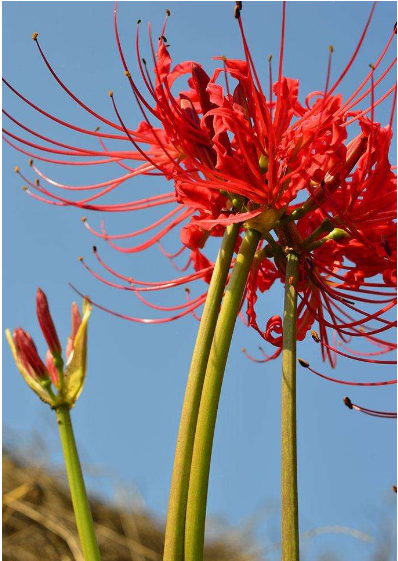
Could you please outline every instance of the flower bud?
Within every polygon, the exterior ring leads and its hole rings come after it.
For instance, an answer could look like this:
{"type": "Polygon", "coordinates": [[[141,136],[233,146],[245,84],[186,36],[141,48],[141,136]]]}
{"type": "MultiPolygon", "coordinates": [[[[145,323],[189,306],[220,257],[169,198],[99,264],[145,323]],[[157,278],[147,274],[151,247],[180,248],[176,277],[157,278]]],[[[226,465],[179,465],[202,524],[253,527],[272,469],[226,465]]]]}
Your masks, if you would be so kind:
{"type": "Polygon", "coordinates": [[[62,350],[56,330],[50,312],[48,302],[46,296],[42,290],[38,287],[37,292],[37,315],[39,323],[45,339],[52,354],[57,357],[60,357],[62,350]]]}
{"type": "Polygon", "coordinates": [[[49,375],[52,382],[56,388],[60,388],[60,380],[59,373],[56,367],[54,360],[54,358],[50,350],[47,350],[46,357],[46,364],[48,372],[49,375]]]}
{"type": "Polygon", "coordinates": [[[76,302],[73,302],[71,309],[71,333],[68,338],[65,353],[68,359],[74,348],[74,341],[76,337],[79,328],[81,324],[81,316],[76,302]]]}
{"type": "Polygon", "coordinates": [[[37,349],[31,337],[28,333],[24,332],[22,328],[17,328],[13,334],[13,339],[16,350],[20,360],[32,378],[37,379],[45,379],[49,376],[46,367],[38,354],[37,349]]]}

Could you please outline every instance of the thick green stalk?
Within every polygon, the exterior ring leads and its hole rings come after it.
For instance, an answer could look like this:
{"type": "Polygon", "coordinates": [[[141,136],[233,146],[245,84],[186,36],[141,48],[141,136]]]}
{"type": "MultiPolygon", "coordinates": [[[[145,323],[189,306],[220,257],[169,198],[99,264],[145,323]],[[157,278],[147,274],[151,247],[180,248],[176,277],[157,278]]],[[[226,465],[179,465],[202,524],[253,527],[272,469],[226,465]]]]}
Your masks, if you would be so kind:
{"type": "Polygon", "coordinates": [[[85,561],[100,561],[100,554],[96,537],[91,513],[79,459],[71,421],[70,412],[68,406],[60,406],[56,408],[57,420],[64,457],[76,522],[85,561]]]}
{"type": "Polygon", "coordinates": [[[297,321],[297,293],[295,287],[298,281],[299,257],[293,251],[287,254],[283,327],[282,380],[282,404],[281,431],[282,435],[281,450],[281,527],[282,561],[299,561],[299,535],[298,512],[297,465],[296,405],[296,343],[297,321]]]}
{"type": "Polygon", "coordinates": [[[164,561],[183,561],[186,507],[190,472],[195,432],[204,378],[215,328],[220,309],[221,302],[240,226],[236,224],[227,227],[215,265],[198,332],[190,368],[182,411],[176,448],[171,484],[165,538],[164,561]]]}
{"type": "Polygon", "coordinates": [[[254,230],[249,229],[246,233],[238,255],[226,290],[216,328],[208,362],[202,393],[196,429],[189,484],[185,532],[185,561],[203,561],[203,556],[206,509],[210,466],[216,418],[222,383],[229,350],[236,321],[248,275],[261,234],[254,230]]]}

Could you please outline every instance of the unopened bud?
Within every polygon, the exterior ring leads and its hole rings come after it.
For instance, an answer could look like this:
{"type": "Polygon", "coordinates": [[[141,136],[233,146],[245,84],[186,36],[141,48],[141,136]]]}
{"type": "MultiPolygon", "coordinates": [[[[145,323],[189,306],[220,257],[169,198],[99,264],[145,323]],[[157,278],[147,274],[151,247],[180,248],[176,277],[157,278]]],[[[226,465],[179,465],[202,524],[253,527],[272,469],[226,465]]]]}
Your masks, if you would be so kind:
{"type": "Polygon", "coordinates": [[[54,360],[54,358],[50,350],[47,350],[46,357],[46,364],[48,372],[49,375],[51,380],[55,387],[59,388],[59,373],[56,367],[54,360]]]}
{"type": "Polygon", "coordinates": [[[42,290],[38,287],[37,292],[36,305],[38,320],[45,339],[52,354],[56,357],[60,357],[62,350],[54,323],[51,316],[48,303],[46,296],[42,290]]]}
{"type": "Polygon", "coordinates": [[[17,328],[13,334],[13,340],[18,357],[29,374],[32,378],[41,380],[48,378],[48,373],[46,368],[38,353],[34,342],[30,335],[21,328],[17,328]]]}

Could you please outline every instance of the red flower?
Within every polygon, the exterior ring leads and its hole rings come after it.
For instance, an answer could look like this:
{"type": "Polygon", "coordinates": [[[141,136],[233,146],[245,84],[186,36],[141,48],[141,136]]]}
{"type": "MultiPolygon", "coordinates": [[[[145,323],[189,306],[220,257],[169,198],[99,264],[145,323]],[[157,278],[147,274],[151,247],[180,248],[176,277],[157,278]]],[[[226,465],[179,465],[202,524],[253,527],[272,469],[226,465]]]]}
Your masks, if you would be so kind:
{"type": "Polygon", "coordinates": [[[114,164],[124,169],[121,175],[101,183],[73,186],[51,180],[33,161],[30,166],[40,179],[34,183],[17,170],[29,186],[27,193],[40,200],[60,206],[75,206],[93,211],[126,212],[173,204],[172,210],[144,228],[124,234],[109,234],[103,223],[98,231],[84,218],[86,228],[121,253],[137,253],[157,244],[174,266],[184,272],[192,265],[194,271],[169,281],[146,282],[118,273],[95,252],[99,265],[117,281],[107,279],[83,262],[88,271],[109,286],[134,293],[140,301],[157,310],[172,312],[169,318],[149,320],[117,314],[133,321],[159,324],[194,312],[203,304],[205,293],[176,306],[162,307],[149,302],[143,294],[200,280],[210,281],[213,265],[204,253],[209,239],[221,235],[228,224],[245,222],[257,228],[264,210],[272,208],[281,215],[273,232],[265,232],[248,281],[245,298],[249,324],[277,349],[272,356],[278,355],[282,338],[282,322],[279,315],[257,324],[256,303],[261,293],[270,290],[276,279],[285,282],[285,250],[292,246],[301,256],[300,278],[296,289],[299,295],[298,339],[303,340],[316,321],[319,325],[319,340],[324,358],[334,365],[336,354],[354,356],[338,349],[331,338],[339,337],[344,344],[360,336],[387,352],[393,346],[378,336],[394,325],[384,316],[396,302],[391,288],[396,285],[395,175],[387,158],[392,135],[392,116],[387,127],[374,121],[374,109],[391,96],[393,100],[391,116],[395,111],[396,86],[375,97],[376,88],[394,68],[395,60],[378,76],[394,37],[394,31],[363,80],[345,101],[337,89],[355,61],[372,19],[374,4],[353,55],[334,84],[330,84],[332,53],[330,49],[325,85],[299,102],[299,80],[283,76],[285,5],[283,9],[282,36],[277,81],[273,82],[271,59],[269,63],[269,89],[264,92],[248,45],[238,7],[235,12],[241,34],[244,54],[243,61],[216,56],[219,66],[210,77],[197,62],[185,61],[173,67],[165,37],[167,17],[155,51],[150,28],[149,39],[154,58],[154,72],[152,77],[140,53],[139,25],[136,38],[138,68],[146,87],[145,95],[138,88],[127,65],[119,36],[116,9],[114,15],[115,35],[122,65],[134,97],[143,115],[143,122],[134,130],[129,129],[118,109],[113,91],[110,96],[116,119],[115,123],[92,110],[63,84],[44,53],[35,34],[34,39],[45,63],[60,86],[80,106],[106,127],[105,131],[91,131],[61,120],[35,105],[6,82],[12,91],[37,111],[62,126],[96,138],[101,149],[75,147],[44,136],[26,127],[6,113],[18,127],[48,143],[50,147],[26,140],[6,130],[6,142],[37,160],[55,164],[83,165],[114,164]],[[124,203],[99,204],[98,200],[137,175],[161,175],[173,183],[166,193],[124,203]],[[166,235],[177,227],[183,246],[174,253],[168,253],[161,244],[166,235]],[[71,193],[90,191],[94,193],[79,199],[54,195],[52,185],[71,193]],[[127,247],[116,242],[147,234],[158,228],[146,241],[127,247]],[[176,95],[172,91],[175,80],[186,75],[188,88],[176,95]],[[105,143],[116,140],[127,143],[127,150],[110,150],[105,143]],[[189,248],[190,252],[186,265],[179,267],[175,260],[189,248]],[[359,110],[359,103],[368,97],[370,106],[359,110]]]}

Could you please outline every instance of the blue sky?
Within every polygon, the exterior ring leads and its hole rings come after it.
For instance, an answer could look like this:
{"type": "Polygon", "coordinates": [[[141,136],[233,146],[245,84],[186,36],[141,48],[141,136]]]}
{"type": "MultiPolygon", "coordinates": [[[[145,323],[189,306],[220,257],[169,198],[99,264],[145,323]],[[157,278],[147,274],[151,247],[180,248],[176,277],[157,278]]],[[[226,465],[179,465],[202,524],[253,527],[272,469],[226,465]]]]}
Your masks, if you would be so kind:
{"type": "MultiPolygon", "coordinates": [[[[104,467],[115,476],[89,477],[90,487],[111,497],[116,479],[136,484],[148,507],[163,518],[167,509],[168,489],[180,411],[191,354],[198,324],[192,316],[166,325],[153,326],[128,323],[94,309],[90,329],[89,369],[86,387],[72,415],[83,462],[104,467]]],[[[373,536],[383,512],[391,512],[395,500],[390,487],[396,483],[396,428],[395,421],[369,418],[348,410],[341,404],[346,389],[311,376],[308,371],[298,370],[298,418],[300,521],[301,531],[336,525],[358,529],[373,536]]],[[[95,128],[98,122],[76,106],[54,82],[38,54],[30,35],[38,30],[42,47],[68,86],[100,113],[114,119],[107,91],[112,88],[123,115],[132,127],[141,119],[120,65],[113,36],[111,2],[7,2],[3,4],[3,75],[44,109],[83,127],[95,128]]],[[[45,347],[34,316],[36,286],[45,289],[63,341],[69,333],[69,307],[75,296],[68,286],[69,280],[94,299],[125,314],[146,317],[157,316],[132,297],[99,284],[84,271],[76,258],[82,254],[93,265],[91,246],[97,241],[82,227],[80,210],[52,208],[32,200],[21,191],[22,181],[12,172],[16,163],[31,176],[26,157],[5,146],[3,152],[3,326],[21,325],[33,335],[42,352],[45,347]]],[[[243,345],[255,354],[260,342],[255,333],[238,324],[225,378],[217,424],[209,496],[209,513],[235,525],[258,512],[257,540],[264,547],[278,540],[280,372],[279,360],[264,366],[251,363],[239,351],[243,345]]],[[[288,2],[284,74],[300,79],[301,101],[310,91],[324,88],[329,44],[334,46],[332,77],[336,78],[352,54],[371,7],[371,2],[288,2]]],[[[211,71],[213,55],[243,56],[232,2],[121,2],[120,7],[120,32],[133,69],[135,20],[152,21],[155,30],[160,29],[166,7],[172,11],[167,33],[174,62],[196,59],[211,71]]],[[[32,432],[41,435],[54,462],[61,460],[53,414],[27,389],[5,348],[3,372],[3,418],[6,442],[25,440],[32,432]]],[[[260,74],[266,79],[266,61],[269,54],[279,54],[280,2],[246,2],[243,12],[245,27],[260,74]]],[[[354,67],[339,89],[345,97],[358,84],[385,44],[396,18],[395,2],[379,2],[367,39],[354,67]]],[[[134,256],[116,254],[103,243],[96,244],[114,268],[141,280],[172,279],[175,272],[156,248],[134,256]]],[[[306,560],[319,559],[320,552],[335,551],[345,560],[368,560],[377,545],[343,534],[323,534],[305,542],[306,560]]],[[[96,147],[94,140],[81,139],[41,118],[6,91],[3,98],[5,108],[35,129],[64,141],[96,147]]],[[[117,168],[60,168],[41,164],[54,179],[78,185],[115,177],[117,168]]],[[[395,410],[395,389],[385,388],[355,388],[348,393],[353,400],[378,409],[395,410]]],[[[113,202],[163,191],[164,183],[158,178],[135,179],[108,200],[113,202]]],[[[143,213],[104,216],[111,231],[119,234],[145,225],[155,214],[143,213]]],[[[374,379],[375,368],[342,359],[335,375],[360,380],[374,379]]],[[[280,285],[261,303],[265,318],[281,311],[282,293],[280,285]]],[[[300,343],[299,354],[327,374],[312,340],[300,343]]],[[[184,292],[182,288],[158,296],[157,303],[183,301],[184,292]]],[[[383,122],[387,122],[391,105],[388,101],[375,114],[383,122]]],[[[173,234],[164,244],[170,251],[179,246],[173,234]]],[[[394,368],[385,366],[380,376],[392,379],[394,368]]],[[[93,225],[98,226],[101,217],[88,214],[93,225]]],[[[148,51],[143,26],[142,49],[148,51]]]]}

